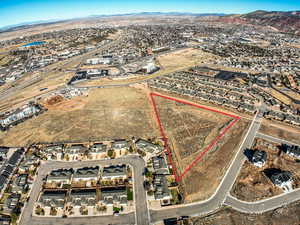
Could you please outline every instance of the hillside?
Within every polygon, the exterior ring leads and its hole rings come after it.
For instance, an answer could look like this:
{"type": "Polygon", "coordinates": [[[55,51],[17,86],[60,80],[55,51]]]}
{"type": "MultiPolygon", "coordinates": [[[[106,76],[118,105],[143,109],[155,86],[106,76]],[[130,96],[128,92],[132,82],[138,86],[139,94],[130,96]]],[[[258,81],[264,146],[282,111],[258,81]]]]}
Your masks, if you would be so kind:
{"type": "Polygon", "coordinates": [[[218,19],[219,20],[217,21],[234,23],[249,24],[266,26],[270,26],[273,27],[282,32],[286,32],[294,34],[300,35],[300,11],[287,12],[269,11],[258,10],[247,14],[223,16],[218,19]]]}

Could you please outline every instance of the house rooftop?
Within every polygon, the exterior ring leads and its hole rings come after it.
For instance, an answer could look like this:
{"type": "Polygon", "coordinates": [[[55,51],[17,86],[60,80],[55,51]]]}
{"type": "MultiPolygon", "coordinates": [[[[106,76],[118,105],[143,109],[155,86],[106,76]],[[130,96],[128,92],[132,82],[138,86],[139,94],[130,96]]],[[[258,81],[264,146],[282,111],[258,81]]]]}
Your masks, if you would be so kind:
{"type": "Polygon", "coordinates": [[[103,172],[102,175],[103,177],[116,176],[122,176],[127,174],[126,167],[126,165],[122,164],[124,165],[114,165],[106,167],[103,168],[103,172]]]}
{"type": "Polygon", "coordinates": [[[95,167],[86,167],[77,169],[74,174],[73,178],[91,178],[98,177],[99,173],[99,167],[97,166],[95,167]]]}

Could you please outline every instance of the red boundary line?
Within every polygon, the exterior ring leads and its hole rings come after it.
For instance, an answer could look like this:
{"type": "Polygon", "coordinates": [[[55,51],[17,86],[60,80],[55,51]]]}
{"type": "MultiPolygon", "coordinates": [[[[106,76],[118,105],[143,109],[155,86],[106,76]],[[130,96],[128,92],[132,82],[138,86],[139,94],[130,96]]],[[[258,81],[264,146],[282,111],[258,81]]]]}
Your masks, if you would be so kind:
{"type": "Polygon", "coordinates": [[[155,114],[159,127],[160,132],[162,137],[165,144],[165,147],[168,154],[168,159],[172,166],[173,171],[173,175],[174,175],[177,182],[179,182],[188,171],[200,161],[203,157],[212,147],[216,145],[225,134],[240,118],[240,117],[214,109],[204,106],[196,104],[182,100],[167,96],[162,95],[157,93],[150,93],[151,102],[153,106],[155,114]],[[167,137],[164,130],[159,114],[154,98],[154,96],[160,97],[163,98],[188,105],[218,113],[222,114],[223,115],[228,116],[235,119],[228,125],[222,131],[204,150],[205,151],[200,152],[190,165],[187,166],[184,170],[182,174],[178,175],[177,169],[174,164],[172,158],[172,153],[168,144],[167,137]]]}

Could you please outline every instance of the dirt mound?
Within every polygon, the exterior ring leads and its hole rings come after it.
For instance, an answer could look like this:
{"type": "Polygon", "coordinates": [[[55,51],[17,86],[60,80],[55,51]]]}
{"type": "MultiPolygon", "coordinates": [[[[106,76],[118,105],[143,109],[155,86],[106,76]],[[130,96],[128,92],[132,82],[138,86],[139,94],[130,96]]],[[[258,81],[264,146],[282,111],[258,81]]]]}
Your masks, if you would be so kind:
{"type": "Polygon", "coordinates": [[[62,102],[64,98],[62,96],[58,95],[56,96],[54,96],[47,100],[47,104],[51,106],[52,105],[58,104],[58,103],[62,102]]]}

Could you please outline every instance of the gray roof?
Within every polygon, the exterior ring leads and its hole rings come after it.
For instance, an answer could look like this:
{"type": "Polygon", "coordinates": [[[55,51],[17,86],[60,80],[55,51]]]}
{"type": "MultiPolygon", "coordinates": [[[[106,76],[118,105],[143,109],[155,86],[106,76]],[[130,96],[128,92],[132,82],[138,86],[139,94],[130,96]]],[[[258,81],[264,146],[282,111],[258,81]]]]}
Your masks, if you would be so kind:
{"type": "Polygon", "coordinates": [[[85,152],[87,149],[87,147],[81,144],[75,144],[77,145],[72,145],[68,147],[65,149],[65,153],[72,154],[81,154],[85,153],[85,152]]]}
{"type": "Polygon", "coordinates": [[[102,200],[107,204],[111,204],[117,202],[122,204],[126,204],[127,202],[127,192],[126,187],[119,187],[117,188],[106,188],[101,190],[101,200],[102,200]]]}
{"type": "Polygon", "coordinates": [[[96,191],[97,190],[93,189],[91,190],[72,190],[71,194],[70,195],[70,200],[74,205],[78,206],[83,205],[87,205],[91,206],[96,204],[96,198],[97,200],[96,191]]]}
{"type": "Polygon", "coordinates": [[[51,171],[51,173],[47,176],[47,180],[55,179],[56,180],[63,179],[61,180],[66,179],[70,179],[73,172],[73,170],[71,169],[58,169],[60,170],[55,170],[51,171]]]}
{"type": "Polygon", "coordinates": [[[106,152],[107,148],[107,146],[101,143],[97,143],[99,144],[94,144],[90,147],[89,152],[97,153],[106,152]]]}
{"type": "Polygon", "coordinates": [[[291,172],[287,171],[282,171],[277,173],[276,173],[272,175],[271,176],[270,178],[272,182],[276,185],[279,185],[279,187],[282,183],[287,182],[292,180],[292,176],[291,172]]]}
{"type": "Polygon", "coordinates": [[[124,140],[125,141],[121,140],[123,141],[116,141],[112,143],[112,148],[115,149],[129,148],[129,143],[128,142],[124,140]]]}
{"type": "Polygon", "coordinates": [[[73,178],[97,178],[99,174],[99,167],[97,166],[95,167],[86,167],[77,169],[74,174],[73,178]]]}
{"type": "Polygon", "coordinates": [[[60,191],[45,191],[40,197],[39,202],[43,204],[44,206],[55,207],[63,207],[64,205],[65,198],[66,194],[66,192],[60,191]]]}
{"type": "Polygon", "coordinates": [[[154,193],[155,199],[161,199],[165,197],[170,196],[170,190],[169,190],[166,178],[164,175],[156,175],[153,182],[154,184],[155,191],[154,193]]]}
{"type": "Polygon", "coordinates": [[[106,176],[104,177],[111,176],[122,176],[127,174],[126,167],[126,165],[112,165],[114,166],[104,167],[103,170],[102,176],[106,176]]]}
{"type": "Polygon", "coordinates": [[[156,151],[162,151],[163,149],[163,147],[159,145],[151,143],[151,142],[144,140],[141,139],[136,142],[136,144],[137,148],[144,151],[151,153],[155,152],[156,151]]]}
{"type": "Polygon", "coordinates": [[[156,174],[169,174],[169,171],[165,158],[161,156],[157,156],[152,158],[153,162],[153,167],[155,171],[156,174]]]}

